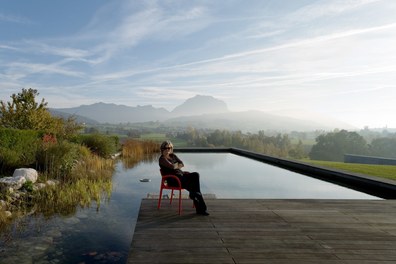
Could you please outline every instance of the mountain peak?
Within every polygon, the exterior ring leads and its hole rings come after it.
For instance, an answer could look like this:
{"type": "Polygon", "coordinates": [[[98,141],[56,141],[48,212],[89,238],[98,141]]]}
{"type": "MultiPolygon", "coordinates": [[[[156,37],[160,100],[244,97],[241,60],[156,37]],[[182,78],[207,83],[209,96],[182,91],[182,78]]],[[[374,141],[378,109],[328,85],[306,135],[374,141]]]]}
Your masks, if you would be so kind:
{"type": "Polygon", "coordinates": [[[228,108],[225,102],[210,96],[201,95],[197,95],[188,99],[182,104],[176,107],[171,113],[175,116],[184,116],[199,115],[211,113],[220,113],[229,112],[228,108]]]}

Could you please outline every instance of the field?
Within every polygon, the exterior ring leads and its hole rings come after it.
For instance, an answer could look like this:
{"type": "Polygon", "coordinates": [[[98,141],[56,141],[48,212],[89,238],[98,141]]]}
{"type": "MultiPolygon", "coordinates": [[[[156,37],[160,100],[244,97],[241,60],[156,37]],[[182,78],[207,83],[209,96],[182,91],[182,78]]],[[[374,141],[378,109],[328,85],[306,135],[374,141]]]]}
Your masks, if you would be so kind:
{"type": "Polygon", "coordinates": [[[363,164],[349,163],[337,162],[323,161],[307,160],[303,160],[304,162],[325,167],[332,168],[339,170],[367,175],[372,176],[396,180],[396,166],[386,165],[379,165],[363,164]]]}
{"type": "Polygon", "coordinates": [[[170,140],[176,148],[177,147],[185,147],[187,146],[187,142],[186,141],[181,139],[171,138],[166,137],[166,135],[161,133],[150,133],[148,134],[142,134],[140,138],[142,140],[151,140],[160,143],[166,140],[170,140]]]}

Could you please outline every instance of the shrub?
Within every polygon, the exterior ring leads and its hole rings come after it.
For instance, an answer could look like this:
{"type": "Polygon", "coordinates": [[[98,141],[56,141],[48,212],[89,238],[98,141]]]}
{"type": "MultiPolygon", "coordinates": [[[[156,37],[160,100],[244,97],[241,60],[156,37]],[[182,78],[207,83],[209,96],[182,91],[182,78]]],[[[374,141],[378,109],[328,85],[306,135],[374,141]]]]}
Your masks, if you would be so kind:
{"type": "Polygon", "coordinates": [[[42,171],[49,175],[53,178],[64,180],[69,176],[74,166],[77,162],[80,156],[80,146],[74,143],[71,143],[67,141],[62,141],[54,144],[49,145],[45,145],[45,147],[42,147],[37,156],[37,168],[42,171]]]}
{"type": "Polygon", "coordinates": [[[33,192],[34,188],[33,187],[33,182],[31,181],[27,181],[22,185],[22,189],[27,191],[28,192],[33,192]]]}
{"type": "Polygon", "coordinates": [[[40,137],[39,132],[30,130],[22,130],[14,129],[0,128],[0,173],[8,173],[19,167],[25,167],[33,165],[35,162],[37,149],[40,141],[40,137]]]}
{"type": "Polygon", "coordinates": [[[107,158],[108,157],[116,152],[118,147],[118,137],[102,135],[100,134],[93,134],[91,135],[80,135],[73,140],[76,141],[76,142],[85,146],[91,150],[91,152],[101,157],[107,158]]]}

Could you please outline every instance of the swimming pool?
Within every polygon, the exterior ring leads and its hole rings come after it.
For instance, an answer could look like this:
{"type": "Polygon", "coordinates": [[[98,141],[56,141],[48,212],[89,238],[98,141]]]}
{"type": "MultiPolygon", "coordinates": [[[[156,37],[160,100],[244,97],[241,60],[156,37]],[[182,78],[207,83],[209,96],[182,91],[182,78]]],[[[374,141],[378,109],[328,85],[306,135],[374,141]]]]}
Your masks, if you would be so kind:
{"type": "MultiPolygon", "coordinates": [[[[228,153],[179,153],[178,155],[184,162],[186,171],[198,171],[201,176],[201,188],[203,193],[213,194],[218,198],[234,198],[241,199],[246,198],[269,199],[376,199],[380,198],[341,186],[307,176],[274,166],[244,157],[228,153]]],[[[148,173],[150,175],[155,174],[150,184],[154,190],[158,189],[160,181],[157,164],[152,165],[153,171],[148,173]]]]}
{"type": "MultiPolygon", "coordinates": [[[[12,240],[6,240],[6,236],[0,236],[0,263],[77,263],[125,263],[127,258],[139,210],[141,199],[146,197],[148,193],[159,193],[160,177],[158,163],[158,156],[151,159],[140,162],[129,168],[125,163],[119,162],[112,180],[113,188],[111,196],[106,202],[102,202],[99,209],[94,205],[89,208],[79,208],[75,214],[65,216],[53,215],[48,218],[42,216],[32,215],[22,221],[23,229],[14,228],[12,240]],[[150,182],[139,182],[143,178],[149,178],[150,182]]],[[[202,193],[213,194],[219,199],[238,198],[287,199],[291,198],[304,199],[380,199],[380,198],[306,176],[261,162],[229,153],[178,153],[179,157],[184,161],[186,170],[200,172],[202,193]]]]}

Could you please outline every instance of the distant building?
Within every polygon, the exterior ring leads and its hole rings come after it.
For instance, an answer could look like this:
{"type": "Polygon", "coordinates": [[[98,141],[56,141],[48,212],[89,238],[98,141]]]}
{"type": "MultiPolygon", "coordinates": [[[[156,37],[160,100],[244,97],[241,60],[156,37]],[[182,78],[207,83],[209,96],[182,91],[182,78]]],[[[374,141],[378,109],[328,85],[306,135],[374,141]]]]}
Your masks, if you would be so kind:
{"type": "Polygon", "coordinates": [[[344,162],[347,163],[354,163],[367,164],[386,165],[396,165],[396,159],[394,159],[379,157],[366,156],[349,154],[344,154],[344,162]]]}

